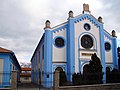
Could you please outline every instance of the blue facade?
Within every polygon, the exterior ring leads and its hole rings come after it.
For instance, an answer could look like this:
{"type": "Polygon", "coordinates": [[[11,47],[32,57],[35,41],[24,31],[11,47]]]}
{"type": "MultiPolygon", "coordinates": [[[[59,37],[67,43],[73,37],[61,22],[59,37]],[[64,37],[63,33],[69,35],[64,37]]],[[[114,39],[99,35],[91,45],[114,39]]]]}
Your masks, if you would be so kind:
{"type": "Polygon", "coordinates": [[[75,33],[74,35],[74,19],[73,18],[69,18],[68,20],[68,24],[67,35],[67,73],[69,73],[67,79],[70,81],[72,81],[72,78],[71,73],[72,75],[75,71],[75,43],[74,39],[75,41],[74,37],[75,33]]]}
{"type": "Polygon", "coordinates": [[[18,74],[18,78],[17,78],[19,82],[20,80],[20,69],[21,69],[19,64],[13,52],[1,52],[1,50],[4,48],[0,48],[0,56],[0,60],[3,60],[0,62],[2,62],[0,67],[1,69],[0,68],[1,72],[0,70],[0,76],[1,76],[0,80],[1,84],[0,82],[0,87],[4,87],[11,86],[11,74],[13,70],[16,70],[18,72],[17,76],[18,74]]]}
{"type": "Polygon", "coordinates": [[[46,84],[45,82],[44,86],[51,87],[52,83],[51,85],[52,77],[52,73],[51,75],[52,71],[52,32],[49,30],[45,30],[45,34],[44,43],[44,69],[45,75],[44,73],[45,77],[44,75],[44,81],[46,81],[46,84]]]}
{"type": "Polygon", "coordinates": [[[116,38],[114,38],[112,39],[113,45],[112,46],[113,50],[112,54],[113,52],[113,68],[118,69],[118,60],[117,55],[118,57],[117,52],[117,48],[114,47],[117,47],[117,43],[116,38]]]}
{"type": "MultiPolygon", "coordinates": [[[[47,21],[46,28],[43,30],[45,31],[33,55],[31,60],[32,66],[32,81],[36,83],[38,83],[44,86],[45,87],[52,87],[53,85],[53,73],[58,67],[62,69],[66,73],[68,82],[69,81],[72,81],[72,74],[75,72],[82,72],[83,70],[84,65],[88,63],[90,60],[91,54],[96,53],[100,59],[102,64],[104,74],[103,77],[103,82],[106,83],[106,67],[109,66],[112,68],[118,68],[117,53],[117,46],[116,37],[111,35],[105,30],[104,31],[103,23],[95,18],[90,14],[84,14],[84,13],[80,15],[75,17],[69,17],[67,22],[64,23],[52,28],[49,27],[50,23],[51,22],[47,21]],[[82,43],[82,38],[85,34],[86,35],[90,37],[93,43],[92,46],[83,46],[82,43]],[[106,47],[105,44],[107,41],[110,45],[110,47],[106,47]],[[84,25],[88,25],[88,29],[90,30],[85,29],[84,25]],[[112,57],[110,61],[108,60],[107,60],[110,55],[112,57]],[[39,73],[36,73],[36,71],[39,71],[39,73]],[[57,41],[58,38],[58,43],[57,41]],[[98,33],[98,37],[97,35],[98,33]]],[[[89,42],[85,42],[86,45],[89,42]]]]}

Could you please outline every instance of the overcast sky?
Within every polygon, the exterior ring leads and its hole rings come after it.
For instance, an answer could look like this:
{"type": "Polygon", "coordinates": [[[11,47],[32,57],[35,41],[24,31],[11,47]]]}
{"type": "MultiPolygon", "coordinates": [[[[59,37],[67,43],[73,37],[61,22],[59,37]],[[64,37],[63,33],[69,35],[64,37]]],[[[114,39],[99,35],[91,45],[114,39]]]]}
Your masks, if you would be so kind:
{"type": "Polygon", "coordinates": [[[74,13],[74,16],[76,16],[82,13],[84,3],[89,4],[91,13],[93,15],[97,18],[100,16],[102,16],[103,17],[104,27],[110,34],[113,29],[116,30],[118,38],[118,46],[120,46],[120,27],[119,29],[120,23],[120,0],[0,0],[0,47],[6,48],[12,50],[15,54],[19,62],[30,62],[30,60],[35,49],[44,31],[44,29],[43,31],[45,21],[48,19],[51,21],[51,25],[52,27],[57,25],[63,22],[67,21],[68,15],[68,13],[71,9],[74,13]]]}

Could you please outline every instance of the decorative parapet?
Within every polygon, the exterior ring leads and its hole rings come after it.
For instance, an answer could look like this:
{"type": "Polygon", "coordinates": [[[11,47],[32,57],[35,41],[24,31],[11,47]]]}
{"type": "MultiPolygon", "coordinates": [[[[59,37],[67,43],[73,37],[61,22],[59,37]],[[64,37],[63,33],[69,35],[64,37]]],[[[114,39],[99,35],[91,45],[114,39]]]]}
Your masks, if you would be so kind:
{"type": "Polygon", "coordinates": [[[100,16],[99,15],[98,20],[100,23],[104,23],[102,21],[102,17],[100,16]]]}
{"type": "Polygon", "coordinates": [[[51,24],[49,20],[46,20],[45,24],[45,28],[44,29],[50,28],[49,29],[51,28],[50,25],[51,24]]]}
{"type": "Polygon", "coordinates": [[[83,14],[87,12],[87,13],[91,13],[89,9],[89,5],[87,4],[83,4],[83,14]]]}
{"type": "Polygon", "coordinates": [[[73,11],[69,11],[68,16],[69,14],[69,18],[73,18],[73,13],[74,15],[73,11]]]}
{"type": "Polygon", "coordinates": [[[113,37],[117,37],[116,34],[115,30],[112,30],[112,35],[113,37]]]}

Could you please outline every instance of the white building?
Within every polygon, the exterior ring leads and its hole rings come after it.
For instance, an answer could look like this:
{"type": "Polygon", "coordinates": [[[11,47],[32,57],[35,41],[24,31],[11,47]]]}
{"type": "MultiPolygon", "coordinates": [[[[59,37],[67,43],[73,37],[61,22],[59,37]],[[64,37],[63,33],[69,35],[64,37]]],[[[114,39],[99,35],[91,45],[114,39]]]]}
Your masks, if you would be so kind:
{"type": "MultiPolygon", "coordinates": [[[[36,48],[31,60],[32,64],[32,81],[36,83],[39,83],[45,86],[45,87],[49,87],[53,86],[53,74],[52,74],[56,69],[60,68],[67,73],[67,80],[71,81],[72,77],[72,74],[75,72],[82,72],[84,65],[88,63],[91,58],[91,55],[95,52],[100,59],[103,67],[103,72],[105,73],[106,71],[106,67],[108,67],[112,69],[114,68],[118,68],[117,53],[117,47],[116,40],[115,31],[112,31],[112,35],[107,32],[104,28],[103,25],[102,18],[100,17],[97,19],[92,15],[89,9],[89,5],[88,4],[84,4],[83,7],[83,13],[79,15],[74,17],[72,11],[69,12],[69,16],[67,21],[55,27],[51,28],[50,25],[50,21],[48,20],[46,21],[44,31],[45,31],[37,47],[36,48]]],[[[103,80],[105,84],[106,76],[104,73],[103,80]]]]}

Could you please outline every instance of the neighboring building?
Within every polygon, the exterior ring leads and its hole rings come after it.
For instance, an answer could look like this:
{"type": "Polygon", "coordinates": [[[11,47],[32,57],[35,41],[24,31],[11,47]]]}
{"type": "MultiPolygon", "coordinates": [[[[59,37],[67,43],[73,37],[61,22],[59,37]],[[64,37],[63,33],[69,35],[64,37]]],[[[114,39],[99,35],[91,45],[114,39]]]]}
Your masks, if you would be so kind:
{"type": "Polygon", "coordinates": [[[118,56],[118,61],[119,71],[120,69],[120,47],[117,48],[118,56]]]}
{"type": "Polygon", "coordinates": [[[15,55],[14,52],[13,52],[10,50],[8,50],[4,48],[0,47],[0,87],[4,87],[11,86],[11,75],[12,71],[16,70],[18,72],[17,77],[18,77],[17,80],[20,81],[20,70],[21,68],[15,55]]]}
{"type": "Polygon", "coordinates": [[[106,67],[108,67],[112,69],[114,68],[118,69],[117,52],[117,45],[115,33],[114,29],[111,36],[104,28],[103,24],[102,17],[100,17],[97,19],[90,13],[89,6],[88,4],[84,4],[83,7],[83,13],[79,15],[74,17],[72,11],[69,12],[69,16],[67,21],[55,27],[51,28],[50,25],[50,21],[47,20],[45,24],[46,24],[44,31],[45,31],[41,39],[36,48],[31,60],[32,68],[32,82],[40,84],[46,87],[52,87],[53,85],[53,75],[52,73],[56,70],[61,70],[65,71],[67,76],[67,80],[70,81],[72,80],[72,74],[75,72],[82,72],[83,70],[84,65],[88,64],[88,63],[91,59],[91,55],[95,53],[96,53],[99,58],[100,58],[103,68],[104,75],[103,76],[103,81],[105,84],[106,80],[106,67]]]}
{"type": "Polygon", "coordinates": [[[27,67],[23,67],[25,68],[21,68],[21,70],[20,79],[21,83],[30,83],[31,81],[31,68],[27,67]]]}

